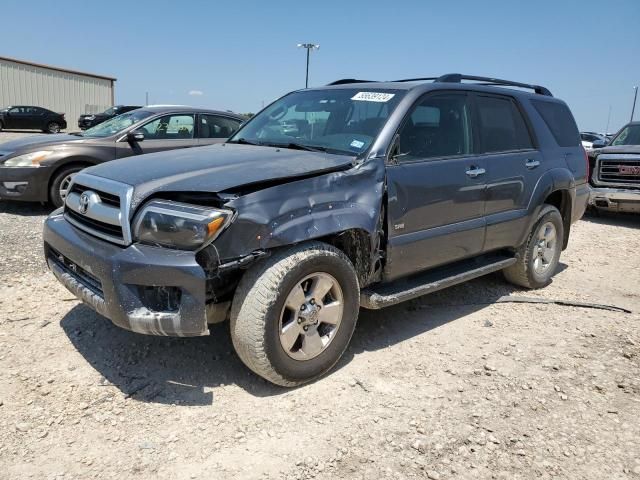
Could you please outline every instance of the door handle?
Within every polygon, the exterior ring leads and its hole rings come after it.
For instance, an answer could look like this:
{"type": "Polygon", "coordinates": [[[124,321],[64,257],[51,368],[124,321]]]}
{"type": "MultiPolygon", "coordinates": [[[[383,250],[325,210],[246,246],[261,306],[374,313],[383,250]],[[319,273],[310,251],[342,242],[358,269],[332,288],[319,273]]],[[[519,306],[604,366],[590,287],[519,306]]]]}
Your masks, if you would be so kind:
{"type": "Polygon", "coordinates": [[[540,164],[540,160],[528,159],[525,164],[525,166],[529,169],[533,169],[539,166],[540,164]]]}
{"type": "Polygon", "coordinates": [[[486,169],[473,166],[472,166],[465,172],[467,176],[471,178],[475,178],[486,173],[486,169]]]}

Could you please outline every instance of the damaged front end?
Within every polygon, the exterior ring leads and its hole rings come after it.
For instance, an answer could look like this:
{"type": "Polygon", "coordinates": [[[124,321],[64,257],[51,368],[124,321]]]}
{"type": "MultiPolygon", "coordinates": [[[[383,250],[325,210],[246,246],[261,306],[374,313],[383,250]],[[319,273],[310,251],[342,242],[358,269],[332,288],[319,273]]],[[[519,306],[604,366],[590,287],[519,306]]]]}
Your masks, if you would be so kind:
{"type": "Polygon", "coordinates": [[[155,183],[153,189],[113,188],[112,182],[86,173],[78,174],[71,189],[80,196],[89,191],[100,204],[101,219],[81,218],[70,200],[64,210],[55,211],[46,221],[44,231],[45,251],[49,266],[60,282],[84,302],[119,326],[139,333],[176,336],[208,335],[208,325],[227,319],[236,287],[245,270],[275,249],[318,238],[338,246],[352,259],[363,286],[376,279],[380,272],[381,260],[380,231],[383,225],[382,201],[384,192],[384,165],[381,159],[371,159],[361,163],[290,177],[250,183],[213,192],[204,191],[201,180],[198,188],[175,190],[176,185],[155,183]],[[131,234],[136,214],[152,202],[164,201],[219,208],[233,212],[233,218],[215,240],[198,250],[188,251],[141,243],[131,234]],[[122,224],[115,225],[108,213],[118,214],[122,224]],[[122,235],[122,242],[112,241],[107,235],[122,235]]]}

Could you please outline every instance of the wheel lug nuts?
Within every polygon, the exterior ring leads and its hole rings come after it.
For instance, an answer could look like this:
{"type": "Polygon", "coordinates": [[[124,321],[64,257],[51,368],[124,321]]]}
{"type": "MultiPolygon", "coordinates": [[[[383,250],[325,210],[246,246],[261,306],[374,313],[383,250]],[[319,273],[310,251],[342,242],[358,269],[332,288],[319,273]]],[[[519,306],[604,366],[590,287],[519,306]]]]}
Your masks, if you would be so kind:
{"type": "Polygon", "coordinates": [[[305,325],[303,328],[303,329],[305,332],[309,330],[308,329],[309,327],[305,325]]]}
{"type": "Polygon", "coordinates": [[[306,310],[306,305],[302,304],[304,305],[301,305],[300,310],[302,311],[306,310]]]}
{"type": "Polygon", "coordinates": [[[312,298],[309,303],[312,305],[315,305],[315,299],[312,298]]]}

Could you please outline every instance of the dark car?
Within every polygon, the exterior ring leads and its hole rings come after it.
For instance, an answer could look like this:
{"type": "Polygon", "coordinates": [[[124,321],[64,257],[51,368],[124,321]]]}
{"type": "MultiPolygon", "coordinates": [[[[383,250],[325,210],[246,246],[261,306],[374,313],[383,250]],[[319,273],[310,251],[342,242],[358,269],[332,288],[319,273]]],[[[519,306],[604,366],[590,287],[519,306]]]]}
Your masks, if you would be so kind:
{"type": "Polygon", "coordinates": [[[32,136],[0,144],[0,199],[11,199],[29,201],[49,202],[61,207],[73,175],[86,167],[109,161],[134,155],[220,143],[234,133],[245,119],[233,113],[184,107],[149,107],[131,111],[112,118],[82,133],[62,134],[44,137],[32,136]]]}
{"type": "Polygon", "coordinates": [[[595,149],[590,152],[591,174],[590,180],[592,187],[589,204],[597,209],[620,212],[640,213],[640,122],[632,122],[623,127],[605,147],[595,149]]]}
{"type": "Polygon", "coordinates": [[[85,114],[79,116],[78,123],[78,127],[83,130],[90,128],[118,115],[140,108],[141,106],[116,105],[107,109],[104,112],[95,114],[85,114]]]}
{"type": "Polygon", "coordinates": [[[0,131],[4,129],[17,129],[40,130],[49,133],[57,133],[67,128],[67,123],[65,119],[64,113],[56,113],[44,108],[35,106],[10,106],[0,110],[0,131]]]}
{"type": "Polygon", "coordinates": [[[225,144],[179,152],[173,151],[92,167],[74,177],[64,207],[52,213],[44,225],[44,249],[49,268],[70,291],[118,326],[140,333],[179,336],[208,335],[208,324],[230,319],[230,333],[237,354],[250,369],[277,385],[292,386],[314,379],[334,366],[349,344],[360,308],[379,309],[501,269],[509,282],[532,289],[549,284],[569,239],[571,225],[583,215],[589,193],[586,158],[575,121],[567,105],[543,87],[487,78],[451,74],[435,79],[386,82],[339,81],[329,86],[292,92],[259,112],[225,144]]]}

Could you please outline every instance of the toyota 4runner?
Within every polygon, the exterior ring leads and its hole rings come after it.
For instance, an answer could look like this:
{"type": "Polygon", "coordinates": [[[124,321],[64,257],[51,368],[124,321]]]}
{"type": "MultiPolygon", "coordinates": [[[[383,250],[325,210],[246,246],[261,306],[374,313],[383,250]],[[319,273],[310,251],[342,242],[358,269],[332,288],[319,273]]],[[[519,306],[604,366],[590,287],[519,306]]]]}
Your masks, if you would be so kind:
{"type": "Polygon", "coordinates": [[[489,78],[449,74],[441,77],[382,82],[342,79],[327,86],[291,92],[262,110],[224,144],[115,161],[87,169],[73,177],[64,207],[51,213],[44,226],[44,247],[48,265],[60,282],[87,304],[119,326],[139,333],[178,336],[207,335],[208,324],[230,320],[231,337],[237,354],[250,369],[275,384],[292,387],[324,374],[337,362],[351,340],[360,307],[376,309],[401,302],[501,269],[508,281],[525,288],[547,286],[568,243],[571,224],[583,215],[589,194],[587,162],[576,124],[566,104],[553,97],[545,87],[489,78]]]}

